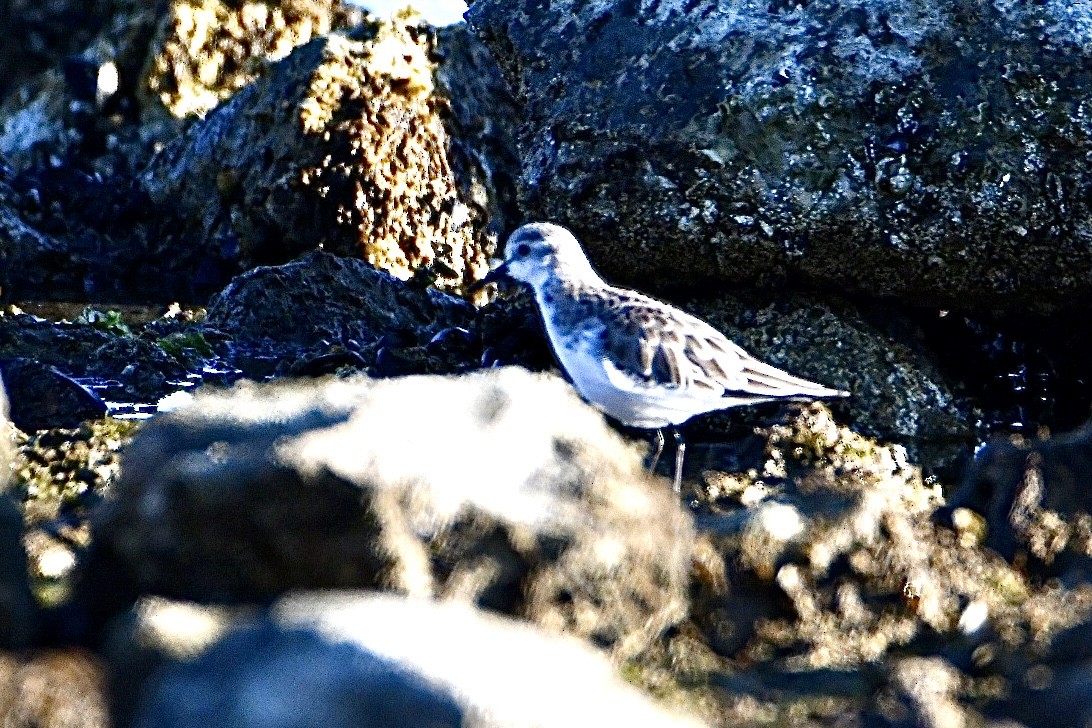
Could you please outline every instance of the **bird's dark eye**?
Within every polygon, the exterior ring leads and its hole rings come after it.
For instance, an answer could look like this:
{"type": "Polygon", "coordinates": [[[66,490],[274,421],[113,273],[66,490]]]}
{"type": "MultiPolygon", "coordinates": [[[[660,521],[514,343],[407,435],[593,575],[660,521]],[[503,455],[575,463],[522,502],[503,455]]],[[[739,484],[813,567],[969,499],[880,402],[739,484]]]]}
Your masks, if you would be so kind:
{"type": "Polygon", "coordinates": [[[531,251],[530,245],[526,243],[521,243],[516,247],[516,251],[517,256],[521,257],[525,257],[529,255],[531,251]]]}

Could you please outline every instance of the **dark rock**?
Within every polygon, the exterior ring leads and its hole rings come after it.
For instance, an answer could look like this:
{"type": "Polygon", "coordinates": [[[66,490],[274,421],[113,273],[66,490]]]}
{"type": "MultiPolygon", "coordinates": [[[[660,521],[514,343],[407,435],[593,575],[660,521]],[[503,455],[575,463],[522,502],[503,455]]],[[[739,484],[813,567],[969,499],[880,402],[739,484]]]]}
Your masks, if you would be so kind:
{"type": "Polygon", "coordinates": [[[236,278],[210,302],[205,329],[231,338],[224,348],[225,359],[254,377],[264,374],[255,357],[270,357],[273,370],[281,373],[313,376],[343,368],[366,369],[375,376],[467,370],[477,363],[476,340],[468,331],[466,339],[445,338],[432,342],[444,331],[472,327],[476,312],[468,303],[441,292],[399,280],[358,260],[316,251],[285,265],[256,268],[236,278]]]}
{"type": "Polygon", "coordinates": [[[10,393],[12,423],[20,429],[29,432],[56,427],[73,427],[86,420],[96,419],[106,415],[107,406],[100,398],[55,367],[29,359],[0,359],[0,370],[10,393]]]}
{"type": "Polygon", "coordinates": [[[662,483],[647,481],[638,452],[615,434],[562,380],[510,368],[457,377],[413,377],[376,381],[356,379],[239,386],[227,394],[198,394],[194,404],[149,421],[127,450],[114,496],[93,518],[96,559],[82,580],[89,590],[101,579],[129,579],[132,591],[227,603],[268,600],[291,589],[327,587],[382,588],[476,603],[590,639],[626,657],[637,653],[682,616],[690,535],[689,521],[662,483]]]}
{"type": "Polygon", "coordinates": [[[439,33],[398,20],[359,29],[360,41],[333,34],[302,46],[201,121],[159,154],[141,177],[141,184],[163,216],[164,247],[185,248],[221,279],[257,264],[279,263],[318,247],[343,255],[357,256],[404,279],[416,273],[442,289],[457,292],[484,274],[499,226],[509,224],[513,151],[505,122],[490,121],[512,103],[506,97],[492,98],[502,87],[484,52],[475,48],[464,27],[439,33]],[[452,103],[435,87],[434,63],[445,70],[441,75],[449,93],[463,96],[452,103]],[[470,84],[484,80],[472,93],[463,93],[470,84]]]}
{"type": "MultiPolygon", "coordinates": [[[[37,75],[27,78],[0,104],[0,153],[20,171],[45,172],[52,168],[72,168],[126,186],[130,175],[149,158],[155,146],[177,132],[168,125],[156,125],[141,117],[140,103],[136,96],[143,65],[152,49],[155,27],[162,17],[165,4],[149,4],[124,0],[112,3],[98,3],[99,22],[83,27],[73,35],[87,40],[56,59],[48,67],[35,69],[37,75]]],[[[80,214],[81,206],[73,201],[65,206],[71,214],[80,214]]]]}
{"type": "MultiPolygon", "coordinates": [[[[945,377],[925,345],[897,327],[898,313],[879,310],[867,318],[861,308],[832,296],[822,300],[802,295],[784,295],[776,299],[720,295],[715,301],[690,301],[686,306],[764,361],[808,379],[851,392],[849,398],[827,402],[830,407],[847,417],[857,431],[880,440],[902,443],[913,449],[915,462],[931,462],[944,455],[954,446],[967,448],[973,443],[975,414],[968,403],[957,396],[956,386],[945,377]]],[[[753,421],[752,412],[743,416],[753,421]]]]}
{"type": "Polygon", "coordinates": [[[115,0],[62,0],[45,4],[8,0],[0,5],[0,26],[5,28],[7,37],[0,53],[0,96],[6,96],[21,84],[36,74],[59,66],[63,59],[86,48],[117,11],[118,6],[126,3],[115,0]]]}
{"type": "Polygon", "coordinates": [[[264,613],[248,617],[155,600],[144,601],[112,639],[108,652],[114,671],[115,725],[124,727],[271,726],[460,726],[471,724],[485,728],[559,728],[563,726],[620,724],[656,727],[698,728],[698,721],[669,713],[616,677],[606,659],[583,644],[455,604],[374,594],[327,592],[290,597],[264,613]]]}
{"type": "Polygon", "coordinates": [[[37,603],[31,590],[27,555],[23,545],[24,525],[22,513],[10,497],[5,494],[0,497],[0,648],[10,650],[26,649],[38,635],[39,617],[37,603]]]}
{"type": "Polygon", "coordinates": [[[1005,674],[1009,692],[987,707],[990,717],[1004,717],[1013,718],[1032,728],[1059,728],[1092,719],[1092,703],[1088,700],[1092,691],[1092,641],[1092,623],[1086,622],[1056,634],[1048,644],[1042,645],[1033,653],[1011,661],[1005,674]]]}
{"type": "MultiPolygon", "coordinates": [[[[112,402],[150,404],[177,388],[177,382],[185,380],[188,373],[200,371],[204,363],[213,358],[213,352],[188,354],[185,350],[171,347],[172,341],[186,341],[184,331],[198,342],[203,341],[194,323],[161,319],[130,330],[119,317],[116,324],[110,323],[109,314],[88,308],[80,315],[69,314],[73,320],[52,321],[15,310],[0,315],[0,360],[30,359],[43,367],[53,367],[68,376],[78,378],[80,387],[92,388],[95,399],[101,395],[112,402]]],[[[70,427],[89,417],[80,416],[75,419],[38,419],[41,427],[70,427]]],[[[57,378],[51,374],[40,379],[32,377],[26,380],[32,394],[39,397],[41,385],[57,378]]],[[[87,412],[97,417],[103,413],[100,402],[97,410],[87,412]]],[[[80,402],[86,397],[73,390],[80,402]]],[[[23,409],[23,403],[13,402],[23,409]]]]}
{"type": "Polygon", "coordinates": [[[323,342],[342,342],[375,343],[397,331],[406,333],[402,345],[425,344],[441,330],[454,325],[468,325],[474,310],[463,301],[430,288],[413,287],[359,260],[343,258],[321,251],[314,251],[295,261],[281,266],[259,267],[238,277],[212,299],[208,308],[207,323],[229,334],[238,342],[259,342],[263,340],[308,346],[323,342]]]}
{"type": "Polygon", "coordinates": [[[969,467],[963,484],[951,499],[942,518],[967,519],[967,515],[959,515],[956,509],[970,509],[985,519],[986,544],[1008,558],[1030,559],[1049,573],[1067,573],[1069,582],[1083,582],[1092,577],[1092,493],[1087,486],[1092,480],[1092,427],[1087,426],[1074,432],[1042,440],[1013,442],[997,439],[980,450],[969,467]]]}
{"type": "Polygon", "coordinates": [[[467,15],[502,66],[525,107],[519,138],[523,151],[519,186],[524,212],[573,227],[608,276],[646,287],[711,283],[769,288],[786,280],[943,307],[1024,311],[1083,305],[1092,289],[1092,248],[1088,244],[1092,174],[1084,160],[1092,144],[1092,127],[1085,112],[1092,83],[1086,38],[1089,10],[1066,4],[1012,3],[1002,5],[811,2],[604,2],[579,4],[477,0],[467,15]]]}

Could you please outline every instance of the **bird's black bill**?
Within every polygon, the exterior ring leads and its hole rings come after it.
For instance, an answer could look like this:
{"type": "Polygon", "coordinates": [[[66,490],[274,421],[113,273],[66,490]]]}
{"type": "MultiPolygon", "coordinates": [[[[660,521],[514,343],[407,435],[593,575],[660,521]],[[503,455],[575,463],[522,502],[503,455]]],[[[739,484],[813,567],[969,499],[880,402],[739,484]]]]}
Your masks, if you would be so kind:
{"type": "Polygon", "coordinates": [[[492,270],[483,278],[470,286],[466,289],[468,293],[473,294],[487,285],[495,282],[503,278],[507,277],[507,264],[503,263],[492,270]]]}

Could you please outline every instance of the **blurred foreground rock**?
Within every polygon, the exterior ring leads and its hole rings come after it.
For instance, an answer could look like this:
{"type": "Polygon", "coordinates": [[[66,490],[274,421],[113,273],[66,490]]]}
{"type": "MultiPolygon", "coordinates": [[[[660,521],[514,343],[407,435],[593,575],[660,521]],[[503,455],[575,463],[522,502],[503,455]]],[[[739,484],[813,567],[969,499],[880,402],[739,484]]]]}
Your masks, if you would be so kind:
{"type": "MultiPolygon", "coordinates": [[[[824,407],[815,404],[756,434],[757,444],[734,472],[709,471],[691,492],[697,531],[691,622],[662,643],[663,663],[690,666],[681,679],[718,689],[723,725],[745,724],[761,715],[778,715],[791,724],[842,725],[837,716],[855,715],[860,725],[924,726],[985,725],[987,718],[1017,717],[1027,725],[1061,725],[1060,716],[1040,715],[1034,720],[1009,697],[1028,693],[1039,703],[1092,700],[1083,689],[1091,655],[1082,639],[1092,621],[1092,587],[1086,579],[1043,583],[982,545],[983,534],[973,521],[953,530],[936,525],[932,518],[943,501],[939,486],[923,479],[902,448],[877,444],[837,424],[824,407]]],[[[646,682],[658,685],[653,661],[645,660],[646,682]]]]}
{"type": "Polygon", "coordinates": [[[27,557],[23,544],[23,533],[24,527],[22,513],[8,493],[15,458],[13,425],[8,418],[8,404],[3,381],[0,381],[0,649],[19,649],[27,647],[35,636],[38,625],[37,606],[30,588],[27,557]]]}
{"type": "Polygon", "coordinates": [[[114,725],[109,712],[105,669],[97,658],[83,650],[69,648],[62,650],[41,650],[31,654],[0,653],[0,718],[5,726],[16,728],[108,728],[114,725]]]}
{"type": "Polygon", "coordinates": [[[997,439],[978,452],[959,491],[952,498],[945,513],[958,525],[975,525],[986,533],[986,544],[1000,553],[1044,574],[1063,577],[1070,584],[1088,581],[1092,575],[1092,479],[1092,425],[1076,431],[1042,440],[1013,442],[997,439]]]}
{"type": "Polygon", "coordinates": [[[698,727],[697,720],[674,716],[617,678],[605,657],[573,639],[556,636],[458,604],[355,592],[323,592],[286,597],[261,614],[239,617],[190,605],[146,599],[112,641],[117,726],[179,728],[215,725],[248,726],[364,726],[380,728],[403,726],[530,728],[607,725],[698,727]]]}
{"type": "Polygon", "coordinates": [[[127,450],[114,496],[95,516],[93,550],[83,576],[83,599],[102,621],[144,592],[194,600],[230,603],[265,601],[293,588],[366,587],[470,602],[597,642],[622,657],[636,654],[685,614],[691,523],[662,482],[647,480],[638,451],[619,437],[558,378],[509,367],[460,377],[409,377],[378,381],[355,379],[238,386],[228,393],[199,395],[191,406],[149,421],[127,450]]]}

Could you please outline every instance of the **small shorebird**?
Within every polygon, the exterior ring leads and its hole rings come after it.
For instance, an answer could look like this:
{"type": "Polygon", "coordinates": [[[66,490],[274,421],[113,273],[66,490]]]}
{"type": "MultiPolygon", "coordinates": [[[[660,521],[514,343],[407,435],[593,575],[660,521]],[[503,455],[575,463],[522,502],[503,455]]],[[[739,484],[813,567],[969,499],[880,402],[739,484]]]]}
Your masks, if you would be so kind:
{"type": "Polygon", "coordinates": [[[663,429],[669,429],[677,443],[673,489],[680,491],[685,444],[675,427],[700,413],[775,400],[801,400],[848,396],[848,392],[832,389],[789,374],[756,359],[704,321],[677,308],[637,292],[608,285],[591,266],[578,240],[568,229],[549,223],[532,223],[518,228],[507,240],[504,261],[474,286],[474,290],[508,275],[532,287],[553,351],[582,396],[593,406],[629,427],[657,430],[657,446],[650,465],[654,470],[664,445],[663,429]]]}

